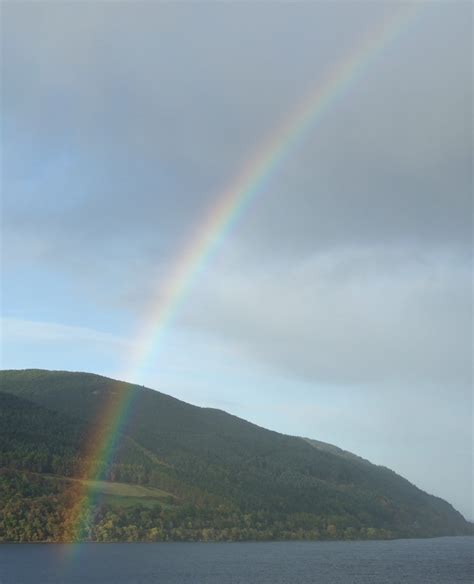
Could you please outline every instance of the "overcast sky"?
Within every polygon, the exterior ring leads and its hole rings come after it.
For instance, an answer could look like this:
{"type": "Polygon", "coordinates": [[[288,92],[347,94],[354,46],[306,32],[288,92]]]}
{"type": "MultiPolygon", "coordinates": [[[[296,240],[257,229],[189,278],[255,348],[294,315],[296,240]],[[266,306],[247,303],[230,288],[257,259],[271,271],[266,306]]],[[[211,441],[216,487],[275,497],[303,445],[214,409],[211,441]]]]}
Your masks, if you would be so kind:
{"type": "MultiPolygon", "coordinates": [[[[198,405],[218,407],[269,428],[331,442],[399,472],[425,490],[447,499],[469,518],[474,519],[472,496],[472,5],[468,2],[430,2],[369,64],[288,157],[235,224],[198,277],[159,346],[134,380],[198,405]]],[[[340,61],[348,57],[383,19],[400,10],[401,4],[352,2],[276,3],[3,2],[2,7],[2,367],[82,370],[118,377],[142,327],[181,254],[219,196],[271,134],[340,61]]]]}

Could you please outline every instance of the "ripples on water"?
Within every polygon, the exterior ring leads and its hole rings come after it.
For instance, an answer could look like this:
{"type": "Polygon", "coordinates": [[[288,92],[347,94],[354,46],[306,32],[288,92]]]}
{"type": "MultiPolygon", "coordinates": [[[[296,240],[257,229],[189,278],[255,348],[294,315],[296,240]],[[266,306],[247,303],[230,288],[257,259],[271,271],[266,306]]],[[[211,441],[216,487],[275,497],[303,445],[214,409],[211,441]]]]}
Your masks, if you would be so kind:
{"type": "Polygon", "coordinates": [[[316,584],[474,584],[474,538],[464,537],[431,539],[360,542],[279,542],[257,543],[214,543],[86,544],[79,545],[45,544],[0,544],[0,584],[316,584]]]}

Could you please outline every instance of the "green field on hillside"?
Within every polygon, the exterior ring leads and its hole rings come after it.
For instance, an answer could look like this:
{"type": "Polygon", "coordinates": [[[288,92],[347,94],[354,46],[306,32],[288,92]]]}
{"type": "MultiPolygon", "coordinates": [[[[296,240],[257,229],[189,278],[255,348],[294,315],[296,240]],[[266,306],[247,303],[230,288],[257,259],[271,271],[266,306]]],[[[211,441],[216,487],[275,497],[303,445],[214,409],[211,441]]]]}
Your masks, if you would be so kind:
{"type": "Polygon", "coordinates": [[[115,482],[98,480],[89,480],[65,477],[47,476],[49,480],[65,481],[86,486],[88,492],[95,495],[103,503],[112,505],[127,506],[139,505],[149,506],[156,505],[158,502],[162,507],[175,503],[176,499],[172,494],[157,488],[146,486],[115,482]]]}

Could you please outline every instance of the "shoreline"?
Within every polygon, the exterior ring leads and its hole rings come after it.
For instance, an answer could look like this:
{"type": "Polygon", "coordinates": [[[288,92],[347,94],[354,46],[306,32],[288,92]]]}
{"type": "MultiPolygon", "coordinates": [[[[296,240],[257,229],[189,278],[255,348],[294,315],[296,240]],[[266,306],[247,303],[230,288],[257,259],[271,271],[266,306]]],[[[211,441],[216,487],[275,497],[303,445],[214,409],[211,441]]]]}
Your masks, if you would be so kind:
{"type": "Polygon", "coordinates": [[[5,545],[73,545],[96,544],[104,545],[117,544],[129,545],[140,544],[241,544],[256,543],[261,544],[284,543],[344,543],[383,542],[406,541],[434,540],[433,539],[474,537],[474,533],[469,534],[460,534],[425,536],[415,537],[397,537],[381,539],[298,539],[253,540],[184,540],[150,541],[145,540],[133,541],[122,541],[118,540],[110,541],[92,541],[88,540],[80,541],[0,541],[0,546],[5,545]]]}

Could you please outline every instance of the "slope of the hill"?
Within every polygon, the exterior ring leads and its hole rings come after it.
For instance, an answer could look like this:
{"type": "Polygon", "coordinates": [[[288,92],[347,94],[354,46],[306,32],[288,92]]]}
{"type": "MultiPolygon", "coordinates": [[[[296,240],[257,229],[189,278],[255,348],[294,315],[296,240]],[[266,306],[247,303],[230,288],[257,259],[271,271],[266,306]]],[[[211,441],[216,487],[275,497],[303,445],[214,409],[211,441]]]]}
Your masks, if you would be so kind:
{"type": "MultiPolygon", "coordinates": [[[[462,516],[443,500],[426,494],[395,473],[331,446],[269,431],[221,411],[193,406],[155,391],[91,374],[34,370],[0,372],[0,390],[20,401],[8,403],[7,397],[0,403],[7,419],[0,437],[8,452],[18,452],[14,457],[4,453],[0,463],[11,472],[31,471],[86,479],[89,428],[111,401],[130,402],[114,456],[105,469],[103,479],[151,486],[170,493],[170,505],[160,511],[161,517],[133,519],[134,525],[143,521],[160,527],[155,539],[227,539],[303,537],[357,537],[424,536],[467,533],[470,529],[462,516]],[[38,457],[52,461],[35,468],[31,461],[38,457]]],[[[122,523],[108,539],[131,539],[122,518],[122,523]]],[[[99,538],[94,530],[89,529],[88,538],[99,538]]],[[[148,530],[145,535],[140,532],[139,538],[150,538],[148,530]]]]}

